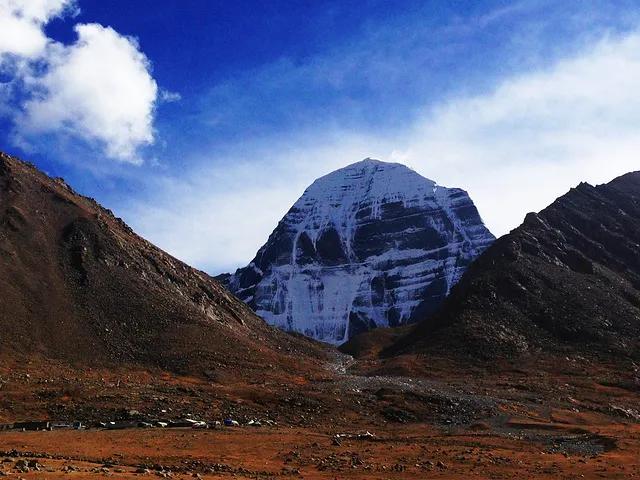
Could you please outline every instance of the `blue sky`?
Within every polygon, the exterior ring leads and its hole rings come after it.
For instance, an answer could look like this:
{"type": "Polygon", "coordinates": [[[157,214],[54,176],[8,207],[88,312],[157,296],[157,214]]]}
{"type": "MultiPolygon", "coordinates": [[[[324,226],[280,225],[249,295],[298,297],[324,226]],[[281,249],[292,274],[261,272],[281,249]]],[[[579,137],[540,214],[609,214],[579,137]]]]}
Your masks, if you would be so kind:
{"type": "Polygon", "coordinates": [[[65,177],[77,190],[102,202],[147,238],[187,262],[215,274],[247,263],[292,203],[315,177],[368,156],[405,163],[436,182],[469,190],[491,230],[500,235],[517,225],[528,211],[540,209],[579,181],[604,182],[636,166],[635,152],[640,145],[640,106],[636,93],[640,72],[639,4],[635,1],[355,1],[295,1],[135,0],[0,0],[0,149],[32,161],[52,175],[65,177]]]}

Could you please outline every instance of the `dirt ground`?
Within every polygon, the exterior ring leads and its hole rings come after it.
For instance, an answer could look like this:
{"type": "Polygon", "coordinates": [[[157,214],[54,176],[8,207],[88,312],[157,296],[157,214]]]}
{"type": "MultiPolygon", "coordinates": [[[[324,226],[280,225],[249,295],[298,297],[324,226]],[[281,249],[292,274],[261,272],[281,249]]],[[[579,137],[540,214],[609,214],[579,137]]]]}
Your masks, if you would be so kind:
{"type": "Polygon", "coordinates": [[[599,478],[622,479],[640,477],[640,427],[628,424],[588,424],[589,418],[575,418],[573,423],[534,423],[526,420],[508,419],[499,431],[478,424],[465,429],[444,429],[422,424],[405,425],[378,429],[372,426],[374,437],[335,439],[334,432],[311,428],[290,428],[284,427],[253,429],[249,427],[199,431],[187,429],[159,430],[16,432],[0,434],[0,442],[3,458],[0,471],[12,478],[39,479],[75,478],[79,480],[107,476],[118,478],[136,478],[144,475],[177,478],[294,478],[317,479],[352,478],[356,479],[465,478],[493,479],[508,478],[599,478]],[[28,471],[20,467],[26,459],[28,471]]]}
{"type": "Polygon", "coordinates": [[[551,359],[460,368],[457,364],[407,357],[383,363],[337,356],[321,375],[316,371],[297,377],[272,375],[250,381],[226,381],[145,370],[80,369],[46,360],[0,364],[0,423],[24,420],[80,420],[94,426],[84,431],[62,430],[32,432],[0,431],[0,476],[19,479],[83,479],[101,477],[227,478],[384,479],[535,478],[564,479],[597,478],[640,478],[640,386],[637,366],[632,363],[605,364],[602,360],[579,358],[551,359]],[[210,422],[227,418],[237,419],[239,427],[207,429],[163,428],[111,430],[96,428],[97,422],[115,420],[178,419],[188,416],[210,422]],[[252,418],[262,421],[262,428],[246,425],[252,418]]]}

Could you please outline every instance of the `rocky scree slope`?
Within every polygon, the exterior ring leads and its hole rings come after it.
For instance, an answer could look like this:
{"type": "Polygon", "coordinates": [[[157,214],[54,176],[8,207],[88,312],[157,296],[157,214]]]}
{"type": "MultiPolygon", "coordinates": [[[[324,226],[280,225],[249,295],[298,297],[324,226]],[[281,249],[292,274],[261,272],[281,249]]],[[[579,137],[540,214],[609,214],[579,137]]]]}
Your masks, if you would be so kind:
{"type": "Polygon", "coordinates": [[[245,368],[264,368],[267,364],[292,366],[285,353],[304,363],[306,353],[317,354],[318,349],[305,340],[299,341],[269,326],[215,280],[177,260],[134,233],[125,223],[91,199],[78,195],[60,179],[49,178],[34,167],[0,152],[0,332],[0,354],[40,355],[82,364],[106,364],[155,366],[181,372],[199,372],[216,368],[235,368],[239,376],[245,368]]]}
{"type": "Polygon", "coordinates": [[[231,275],[217,277],[269,323],[285,330],[295,331],[325,342],[340,344],[359,332],[378,327],[403,325],[434,311],[473,260],[495,240],[487,229],[467,193],[460,189],[442,187],[400,164],[365,159],[320,178],[311,185],[283,218],[250,264],[231,275]]]}
{"type": "Polygon", "coordinates": [[[426,319],[387,351],[386,355],[407,352],[461,352],[487,358],[496,358],[538,352],[579,352],[640,358],[640,171],[622,176],[605,185],[595,186],[582,183],[538,214],[530,213],[521,226],[495,242],[468,270],[438,313],[426,319]]]}

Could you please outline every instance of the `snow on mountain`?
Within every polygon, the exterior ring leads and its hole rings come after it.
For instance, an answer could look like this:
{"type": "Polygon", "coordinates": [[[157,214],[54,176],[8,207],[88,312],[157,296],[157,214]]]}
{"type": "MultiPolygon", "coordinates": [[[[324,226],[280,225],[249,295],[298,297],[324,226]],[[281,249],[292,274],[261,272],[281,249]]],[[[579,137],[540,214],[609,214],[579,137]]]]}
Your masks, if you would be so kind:
{"type": "Polygon", "coordinates": [[[464,190],[440,186],[401,164],[366,159],[329,174],[315,181],[285,215],[252,262],[232,275],[222,275],[219,279],[269,323],[282,329],[296,331],[325,342],[340,344],[359,332],[376,327],[401,325],[423,317],[437,307],[471,262],[495,240],[484,225],[473,203],[464,190]]]}

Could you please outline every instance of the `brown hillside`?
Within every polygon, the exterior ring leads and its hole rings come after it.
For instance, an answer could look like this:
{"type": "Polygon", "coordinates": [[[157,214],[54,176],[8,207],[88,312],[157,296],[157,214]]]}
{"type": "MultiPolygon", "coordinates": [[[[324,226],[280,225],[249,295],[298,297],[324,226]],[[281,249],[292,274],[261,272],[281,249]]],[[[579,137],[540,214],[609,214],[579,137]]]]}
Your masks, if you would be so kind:
{"type": "Polygon", "coordinates": [[[468,270],[438,313],[424,321],[413,331],[386,351],[392,355],[400,352],[447,353],[463,352],[487,358],[493,358],[539,352],[601,354],[635,358],[640,357],[640,173],[630,173],[607,184],[594,187],[584,182],[538,214],[529,214],[522,225],[497,241],[468,270]]]}
{"type": "Polygon", "coordinates": [[[309,341],[294,338],[271,328],[209,276],[182,263],[137,235],[120,219],[91,199],[78,195],[63,180],[49,178],[34,167],[0,152],[0,347],[0,353],[7,355],[38,355],[84,364],[135,364],[158,367],[180,372],[200,372],[213,368],[234,369],[240,372],[276,365],[290,366],[304,360],[306,354],[321,355],[319,347],[309,341]]]}

